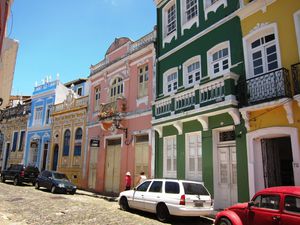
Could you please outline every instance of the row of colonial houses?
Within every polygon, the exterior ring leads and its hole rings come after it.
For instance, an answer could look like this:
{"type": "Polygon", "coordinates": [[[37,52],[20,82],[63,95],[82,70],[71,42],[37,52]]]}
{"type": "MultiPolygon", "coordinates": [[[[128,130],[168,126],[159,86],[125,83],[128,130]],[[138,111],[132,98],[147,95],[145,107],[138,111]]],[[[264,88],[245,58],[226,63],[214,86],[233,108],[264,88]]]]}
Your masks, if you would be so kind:
{"type": "Polygon", "coordinates": [[[300,1],[293,0],[156,0],[157,24],[153,31],[136,41],[124,37],[115,39],[109,47],[103,59],[90,67],[90,74],[87,78],[75,80],[63,85],[57,78],[54,82],[46,79],[44,84],[35,87],[30,103],[26,102],[21,106],[30,104],[30,110],[23,110],[24,114],[17,116],[5,112],[22,106],[11,107],[2,112],[0,129],[4,135],[2,143],[2,168],[12,163],[36,164],[41,170],[48,169],[64,172],[81,188],[103,193],[117,193],[125,189],[124,176],[127,171],[132,172],[134,186],[139,172],[144,172],[149,177],[159,177],[202,181],[214,197],[215,208],[224,208],[234,203],[248,200],[256,192],[266,187],[285,185],[300,185],[300,1]],[[14,121],[15,126],[7,125],[8,121],[14,121]]]}

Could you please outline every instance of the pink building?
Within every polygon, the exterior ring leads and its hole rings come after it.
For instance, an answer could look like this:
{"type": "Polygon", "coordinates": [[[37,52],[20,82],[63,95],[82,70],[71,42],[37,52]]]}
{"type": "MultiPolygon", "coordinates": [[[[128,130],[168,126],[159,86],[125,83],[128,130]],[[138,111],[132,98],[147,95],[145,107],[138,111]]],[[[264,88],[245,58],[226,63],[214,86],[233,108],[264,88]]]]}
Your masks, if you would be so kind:
{"type": "Polygon", "coordinates": [[[155,59],[155,52],[154,43],[156,36],[156,31],[154,31],[134,42],[129,39],[124,37],[115,39],[107,51],[104,59],[97,64],[91,66],[89,79],[90,85],[90,103],[88,116],[87,133],[86,164],[84,168],[86,188],[94,190],[98,192],[110,192],[117,193],[125,189],[125,175],[128,170],[131,174],[133,187],[136,183],[137,178],[142,171],[150,178],[154,173],[152,145],[153,136],[151,128],[152,110],[152,101],[154,92],[153,83],[153,75],[155,59]]]}

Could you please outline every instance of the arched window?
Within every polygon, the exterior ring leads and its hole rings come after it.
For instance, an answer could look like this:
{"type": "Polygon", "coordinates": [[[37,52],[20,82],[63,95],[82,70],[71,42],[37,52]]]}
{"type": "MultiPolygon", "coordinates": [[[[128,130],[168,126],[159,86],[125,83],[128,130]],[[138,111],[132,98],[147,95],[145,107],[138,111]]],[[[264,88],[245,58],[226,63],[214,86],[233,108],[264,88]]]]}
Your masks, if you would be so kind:
{"type": "Polygon", "coordinates": [[[75,133],[75,139],[74,152],[74,156],[81,156],[81,152],[82,138],[82,128],[77,128],[77,129],[75,133]]]}
{"type": "Polygon", "coordinates": [[[70,141],[70,131],[69,129],[65,131],[64,136],[63,151],[63,156],[67,156],[69,155],[70,141]]]}
{"type": "Polygon", "coordinates": [[[118,97],[123,95],[123,79],[119,77],[118,77],[114,79],[111,85],[110,92],[110,98],[111,102],[115,101],[117,98],[118,97]]]}

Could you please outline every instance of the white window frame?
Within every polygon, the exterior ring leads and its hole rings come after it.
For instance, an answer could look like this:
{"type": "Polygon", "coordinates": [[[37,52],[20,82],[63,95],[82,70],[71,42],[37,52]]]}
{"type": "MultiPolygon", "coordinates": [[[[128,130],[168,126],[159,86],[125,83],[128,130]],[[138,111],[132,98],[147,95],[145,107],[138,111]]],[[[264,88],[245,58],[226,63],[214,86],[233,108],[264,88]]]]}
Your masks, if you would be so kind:
{"type": "Polygon", "coordinates": [[[149,78],[149,65],[147,64],[143,64],[145,65],[142,65],[137,68],[138,70],[138,95],[138,99],[148,96],[148,92],[149,78]],[[141,84],[140,81],[140,76],[143,76],[143,81],[141,84]],[[142,73],[140,73],[140,69],[142,69],[142,73]],[[144,79],[147,77],[147,80],[144,79]],[[147,67],[147,71],[146,69],[147,67]]]}
{"type": "Polygon", "coordinates": [[[47,104],[46,108],[45,115],[44,125],[48,125],[51,124],[51,106],[52,108],[51,104],[47,104]],[[48,123],[46,123],[47,119],[47,114],[48,108],[50,110],[49,113],[49,119],[48,123]]]}
{"type": "Polygon", "coordinates": [[[187,12],[186,6],[187,8],[186,1],[188,0],[182,0],[180,1],[181,5],[181,33],[183,36],[184,30],[189,29],[196,23],[196,27],[199,27],[199,2],[200,1],[196,0],[197,10],[197,15],[192,18],[193,19],[188,20],[187,17],[186,11],[187,12]]]}
{"type": "Polygon", "coordinates": [[[188,87],[193,86],[201,81],[202,77],[201,66],[201,56],[199,55],[197,56],[195,56],[189,59],[183,63],[183,82],[185,87],[188,87]],[[193,64],[197,62],[199,62],[199,70],[195,71],[193,71],[193,82],[189,84],[189,80],[188,76],[189,76],[188,70],[188,66],[192,65],[193,64]],[[196,79],[196,72],[199,72],[200,79],[197,82],[196,79]]]}
{"type": "Polygon", "coordinates": [[[78,87],[76,92],[78,92],[76,93],[80,96],[83,96],[83,87],[78,87]],[[81,90],[81,95],[79,95],[79,90],[81,90]]]}
{"type": "Polygon", "coordinates": [[[118,97],[120,97],[124,96],[125,89],[125,85],[123,77],[119,76],[114,77],[111,81],[111,83],[109,89],[109,96],[110,102],[116,101],[118,97]],[[116,88],[116,93],[115,95],[111,96],[111,90],[114,88],[116,88]],[[119,86],[121,90],[122,89],[120,92],[121,93],[117,93],[118,92],[118,88],[119,86]],[[117,79],[116,84],[113,84],[113,82],[117,79]],[[118,79],[121,79],[121,81],[118,81],[118,79]]]}
{"type": "MultiPolygon", "coordinates": [[[[201,166],[203,165],[203,161],[202,142],[202,135],[201,131],[197,131],[199,132],[195,132],[187,133],[185,135],[185,162],[186,164],[185,169],[185,173],[186,179],[198,181],[202,181],[203,179],[203,171],[202,166],[200,172],[198,169],[199,167],[197,157],[195,160],[195,170],[191,173],[190,174],[189,167],[189,155],[190,157],[189,150],[189,146],[188,139],[189,141],[189,136],[200,136],[200,143],[201,161],[201,166]]],[[[197,141],[196,146],[196,148],[199,147],[197,141]]]]}
{"type": "MultiPolygon", "coordinates": [[[[231,63],[231,55],[230,42],[228,41],[223,42],[218,44],[212,48],[207,52],[207,56],[208,66],[207,65],[208,71],[208,75],[212,78],[222,75],[229,72],[230,71],[231,63]],[[214,74],[214,70],[213,65],[215,64],[213,60],[213,57],[214,53],[218,52],[226,48],[228,48],[228,68],[224,70],[222,67],[221,69],[222,63],[220,62],[219,72],[215,73],[214,74]]],[[[223,61],[227,58],[225,58],[219,61],[223,61]]]]}
{"type": "MultiPolygon", "coordinates": [[[[253,65],[251,53],[252,52],[251,47],[251,43],[259,38],[260,38],[273,33],[275,36],[275,41],[277,53],[278,64],[278,68],[282,68],[281,55],[279,43],[279,40],[277,24],[275,23],[271,23],[273,24],[264,24],[262,25],[258,28],[254,30],[250,31],[250,33],[243,38],[243,44],[245,61],[246,73],[246,78],[248,79],[254,77],[253,65]]],[[[266,70],[264,73],[267,72],[266,70]]]]}
{"type": "Polygon", "coordinates": [[[294,13],[294,17],[295,29],[297,42],[298,48],[298,54],[300,59],[300,10],[298,10],[298,11],[294,13]]]}
{"type": "Polygon", "coordinates": [[[164,95],[170,95],[176,92],[177,91],[179,86],[178,85],[178,69],[179,68],[175,67],[173,68],[172,68],[166,71],[163,75],[163,89],[164,95]],[[168,92],[168,79],[167,79],[169,75],[174,74],[172,73],[177,73],[177,89],[175,90],[170,91],[172,92],[168,92]]]}
{"type": "Polygon", "coordinates": [[[40,126],[42,125],[43,115],[43,111],[44,107],[42,106],[35,106],[34,110],[33,121],[33,125],[36,126],[40,126]],[[38,108],[41,108],[41,113],[40,111],[41,115],[41,118],[38,120],[36,119],[37,111],[38,108]]]}
{"type": "Polygon", "coordinates": [[[176,135],[172,135],[174,136],[170,136],[164,137],[163,142],[163,177],[168,178],[177,178],[177,144],[176,135]],[[171,162],[173,162],[175,161],[176,165],[175,165],[172,163],[171,164],[171,169],[169,172],[167,169],[167,140],[169,139],[173,139],[173,146],[175,143],[175,150],[174,149],[172,150],[175,151],[175,155],[175,159],[174,158],[174,151],[173,154],[172,155],[171,162]],[[176,167],[175,169],[173,168],[176,167]]]}
{"type": "Polygon", "coordinates": [[[100,104],[101,92],[101,87],[102,86],[99,85],[95,86],[93,90],[94,90],[94,96],[93,94],[94,102],[94,111],[100,110],[99,109],[100,104]],[[98,92],[96,91],[99,90],[98,92]]]}
{"type": "Polygon", "coordinates": [[[212,4],[212,0],[203,0],[204,10],[205,20],[207,20],[208,13],[211,12],[216,12],[218,8],[222,5],[224,5],[224,8],[228,6],[227,0],[215,0],[214,4],[213,2],[212,4]]]}
{"type": "Polygon", "coordinates": [[[162,9],[162,19],[163,27],[162,25],[163,43],[163,47],[164,47],[166,43],[170,43],[173,38],[177,39],[177,29],[178,31],[177,22],[178,18],[177,17],[177,9],[176,0],[170,0],[162,9]],[[175,25],[176,23],[176,28],[173,32],[168,34],[167,32],[168,18],[168,10],[174,5],[175,7],[175,12],[176,18],[175,25]]]}

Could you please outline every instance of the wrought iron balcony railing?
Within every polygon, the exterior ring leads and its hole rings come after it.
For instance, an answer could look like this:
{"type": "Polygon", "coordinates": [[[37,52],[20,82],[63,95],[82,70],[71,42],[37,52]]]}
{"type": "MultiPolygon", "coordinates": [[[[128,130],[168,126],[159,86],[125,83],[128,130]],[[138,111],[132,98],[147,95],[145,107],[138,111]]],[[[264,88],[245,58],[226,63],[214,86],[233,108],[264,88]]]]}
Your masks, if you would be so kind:
{"type": "Polygon", "coordinates": [[[240,81],[239,86],[239,93],[240,97],[239,100],[242,105],[252,105],[261,103],[282,98],[292,96],[288,69],[283,68],[273,71],[243,81],[240,81]]]}
{"type": "Polygon", "coordinates": [[[4,110],[0,111],[0,121],[2,121],[4,119],[9,119],[18,117],[23,116],[24,116],[30,113],[31,109],[31,103],[27,103],[29,104],[24,104],[22,105],[20,104],[14,107],[8,108],[4,110]]]}
{"type": "Polygon", "coordinates": [[[291,66],[292,76],[294,92],[294,95],[296,95],[300,94],[300,62],[296,64],[294,64],[291,66]]]}

